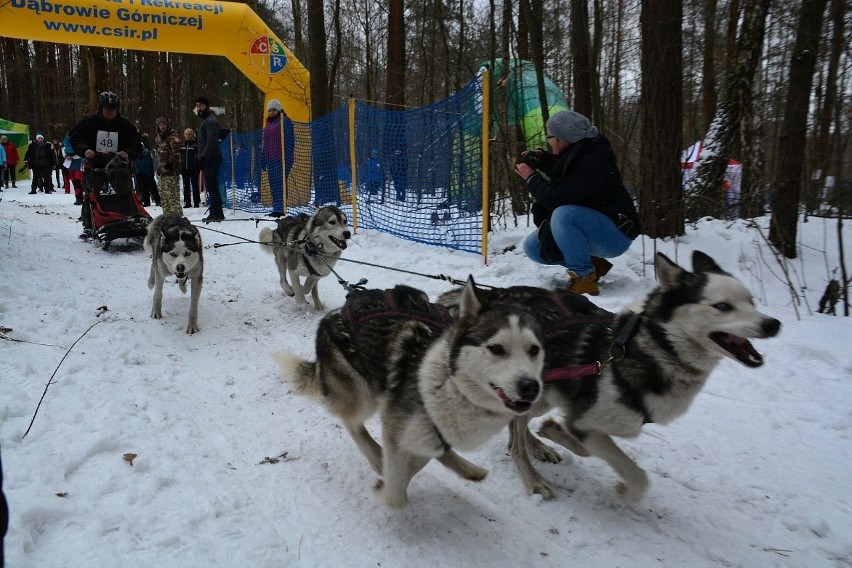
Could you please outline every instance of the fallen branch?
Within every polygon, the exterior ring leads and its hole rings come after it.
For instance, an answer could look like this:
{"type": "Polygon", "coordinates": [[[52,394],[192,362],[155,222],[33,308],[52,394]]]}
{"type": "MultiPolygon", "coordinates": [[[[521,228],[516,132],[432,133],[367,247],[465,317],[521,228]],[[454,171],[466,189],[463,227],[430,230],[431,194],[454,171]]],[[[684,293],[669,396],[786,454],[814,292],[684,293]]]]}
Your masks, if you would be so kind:
{"type": "Polygon", "coordinates": [[[35,419],[49,387],[53,383],[53,379],[64,361],[68,356],[76,345],[91,329],[106,320],[99,320],[93,324],[79,337],[75,340],[73,344],[69,347],[52,374],[45,387],[42,395],[36,408],[30,423],[26,431],[21,438],[23,440],[32,428],[35,419]]]}

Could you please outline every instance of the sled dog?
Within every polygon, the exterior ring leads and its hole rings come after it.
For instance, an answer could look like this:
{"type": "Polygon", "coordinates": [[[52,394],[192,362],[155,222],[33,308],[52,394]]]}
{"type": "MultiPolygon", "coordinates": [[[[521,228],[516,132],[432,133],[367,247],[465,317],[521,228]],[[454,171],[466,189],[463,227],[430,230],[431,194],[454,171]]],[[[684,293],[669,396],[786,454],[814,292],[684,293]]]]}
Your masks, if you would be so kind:
{"type": "MultiPolygon", "coordinates": [[[[550,499],[556,495],[550,483],[536,471],[529,458],[530,453],[542,461],[559,462],[560,456],[528,431],[529,419],[555,408],[563,415],[561,422],[546,420],[538,434],[582,456],[597,456],[609,464],[622,479],[616,488],[624,502],[633,503],[641,499],[649,484],[646,472],[618,448],[611,436],[637,437],[644,423],[667,424],[684,413],[722,357],[729,357],[747,367],[759,367],[764,361],[748,339],[777,336],[782,323],[756,310],[749,290],[702,252],[693,253],[693,272],[686,271],[661,254],[654,259],[660,284],[632,310],[612,315],[583,297],[564,292],[525,287],[483,291],[486,298],[527,307],[534,313],[545,331],[545,393],[532,412],[514,418],[510,427],[509,449],[528,493],[550,499]]],[[[459,292],[451,292],[438,299],[438,303],[454,305],[459,292]]]]}
{"type": "Polygon", "coordinates": [[[186,293],[186,281],[191,279],[191,296],[188,323],[186,329],[186,333],[193,334],[199,331],[198,322],[198,304],[201,293],[203,278],[203,263],[202,242],[198,229],[185,218],[175,213],[159,215],[150,225],[144,243],[145,250],[152,253],[152,261],[148,283],[149,289],[154,288],[153,303],[151,317],[157,319],[162,318],[163,285],[167,276],[172,274],[176,276],[181,292],[186,293]]]}
{"type": "Polygon", "coordinates": [[[274,256],[279,275],[280,284],[286,295],[294,296],[298,304],[307,304],[305,295],[310,292],[312,296],[316,310],[325,309],[318,295],[318,281],[329,274],[342,253],[347,247],[347,241],[351,236],[345,215],[335,206],[321,207],[313,216],[302,214],[277,219],[277,229],[263,228],[259,235],[262,248],[274,256]],[[304,284],[300,282],[300,276],[305,278],[304,284]],[[291,279],[288,283],[288,272],[291,279]]]}
{"type": "Polygon", "coordinates": [[[513,417],[527,413],[538,400],[542,390],[541,373],[544,361],[540,327],[526,309],[481,301],[471,277],[460,294],[457,318],[450,319],[445,308],[431,303],[424,292],[400,285],[390,290],[359,290],[351,293],[343,307],[332,311],[320,321],[316,341],[317,361],[310,362],[288,354],[274,355],[286,378],[298,393],[319,398],[331,413],[338,416],[374,471],[382,477],[375,486],[376,498],[391,510],[407,505],[407,488],[414,475],[433,457],[461,477],[475,482],[483,479],[488,472],[458,455],[455,450],[474,450],[508,424],[513,417]],[[382,419],[382,448],[365,428],[365,421],[378,411],[382,419]]]}

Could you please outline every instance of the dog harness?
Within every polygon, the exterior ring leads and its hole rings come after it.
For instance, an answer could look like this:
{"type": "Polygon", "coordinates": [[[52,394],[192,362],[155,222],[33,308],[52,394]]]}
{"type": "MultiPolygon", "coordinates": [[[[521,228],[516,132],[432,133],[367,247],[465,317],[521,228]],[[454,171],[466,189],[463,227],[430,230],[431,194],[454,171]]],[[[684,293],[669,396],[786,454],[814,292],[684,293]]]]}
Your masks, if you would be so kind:
{"type": "Polygon", "coordinates": [[[353,335],[357,334],[363,324],[368,321],[379,318],[414,320],[424,324],[434,331],[439,332],[447,328],[451,321],[448,309],[441,305],[429,303],[427,310],[405,308],[398,306],[393,290],[385,290],[383,294],[383,305],[365,310],[355,310],[350,302],[345,304],[341,314],[341,318],[349,333],[353,335]]]}

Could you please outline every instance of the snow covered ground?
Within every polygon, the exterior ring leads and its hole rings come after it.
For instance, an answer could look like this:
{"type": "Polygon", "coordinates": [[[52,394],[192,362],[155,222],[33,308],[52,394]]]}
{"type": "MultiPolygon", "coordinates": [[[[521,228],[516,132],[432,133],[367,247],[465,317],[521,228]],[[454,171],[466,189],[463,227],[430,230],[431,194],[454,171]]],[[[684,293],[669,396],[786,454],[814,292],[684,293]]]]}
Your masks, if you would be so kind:
{"type": "MultiPolygon", "coordinates": [[[[619,311],[654,286],[652,259],[658,249],[687,267],[692,249],[703,250],[752,288],[760,309],[784,322],[779,337],[754,342],[767,364],[755,370],[724,360],[685,416],[669,426],[648,425],[642,437],[621,444],[649,473],[652,486],[638,506],[620,505],[612,488],[617,476],[600,459],[565,456],[563,463],[536,466],[559,488],[557,500],[526,496],[507,452],[505,432],[466,457],[491,471],[483,483],[464,482],[434,462],[412,480],[407,510],[390,514],[375,501],[370,490],[375,477],[341,425],[314,401],[290,393],[268,354],[285,349],[313,359],[315,330],[321,314],[282,295],[273,259],[254,244],[213,248],[239,239],[202,228],[206,265],[198,335],[184,334],[189,298],[167,282],[162,320],[150,320],[149,257],[139,248],[114,245],[108,252],[79,240],[78,208],[68,194],[31,195],[26,183],[0,194],[0,375],[0,443],[11,524],[5,543],[7,567],[277,566],[416,567],[717,566],[852,567],[852,326],[847,318],[815,314],[817,302],[838,260],[836,221],[814,218],[801,226],[802,256],[787,265],[799,300],[793,301],[780,267],[757,230],[742,222],[703,221],[674,242],[638,239],[604,280],[596,304],[619,311]],[[23,438],[49,380],[50,384],[28,435],[23,438]]],[[[564,285],[564,270],[532,264],[519,249],[526,227],[492,234],[488,266],[476,255],[413,243],[373,231],[359,231],[343,258],[381,265],[337,264],[341,278],[380,289],[407,282],[436,296],[452,287],[446,282],[392,270],[466,278],[470,272],[483,285],[564,285]]],[[[253,240],[260,229],[243,214],[228,214],[229,221],[210,228],[253,240]]],[[[321,296],[329,309],[342,305],[346,292],[332,277],[320,282],[321,296]]],[[[188,210],[190,219],[200,220],[202,210],[188,210]]],[[[845,243],[852,242],[852,228],[846,223],[845,243]]],[[[757,220],[765,235],[769,219],[757,220]]]]}

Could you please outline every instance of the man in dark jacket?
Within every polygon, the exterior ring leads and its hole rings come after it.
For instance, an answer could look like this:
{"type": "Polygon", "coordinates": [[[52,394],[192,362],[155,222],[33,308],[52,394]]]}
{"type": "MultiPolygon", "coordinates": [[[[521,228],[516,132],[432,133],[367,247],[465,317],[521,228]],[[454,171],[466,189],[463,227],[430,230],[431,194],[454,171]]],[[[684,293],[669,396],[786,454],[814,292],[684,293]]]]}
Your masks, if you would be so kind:
{"type": "Polygon", "coordinates": [[[203,120],[198,130],[198,150],[196,162],[200,170],[204,172],[205,187],[209,209],[208,216],[203,219],[205,223],[222,221],[225,219],[221,194],[219,188],[218,175],[222,160],[219,144],[219,124],[214,112],[209,108],[209,100],[204,96],[199,96],[195,102],[195,113],[203,120]]]}
{"type": "MultiPolygon", "coordinates": [[[[105,91],[100,94],[96,113],[84,118],[69,133],[70,143],[75,153],[85,158],[85,176],[87,189],[100,189],[108,179],[116,193],[130,193],[133,188],[131,172],[129,162],[139,156],[142,147],[138,131],[133,124],[122,116],[119,111],[120,103],[119,97],[111,91],[105,91]],[[116,156],[124,159],[127,163],[127,168],[117,168],[108,173],[104,170],[109,162],[116,156]]],[[[91,212],[88,196],[84,196],[81,217],[85,228],[81,238],[91,237],[91,212]]]]}
{"type": "Polygon", "coordinates": [[[52,172],[56,164],[56,157],[50,144],[46,142],[45,138],[42,132],[38,132],[35,140],[29,146],[25,155],[24,162],[31,170],[33,175],[32,188],[29,194],[35,194],[37,190],[42,191],[43,190],[46,194],[53,193],[52,172]]]}
{"type": "Polygon", "coordinates": [[[632,199],[624,187],[610,143],[586,117],[573,111],[561,111],[547,121],[547,140],[551,153],[537,152],[525,153],[515,172],[523,178],[534,201],[533,214],[538,229],[524,240],[524,251],[530,259],[543,264],[560,264],[566,267],[571,281],[568,290],[593,295],[599,294],[597,281],[612,265],[604,259],[622,255],[640,232],[639,219],[632,199]]]}
{"type": "Polygon", "coordinates": [[[190,128],[184,129],[184,140],[181,145],[181,159],[182,165],[181,174],[183,182],[184,208],[188,208],[192,207],[197,208],[201,205],[200,200],[199,172],[196,164],[197,148],[197,141],[195,137],[195,132],[190,128]]]}

